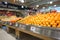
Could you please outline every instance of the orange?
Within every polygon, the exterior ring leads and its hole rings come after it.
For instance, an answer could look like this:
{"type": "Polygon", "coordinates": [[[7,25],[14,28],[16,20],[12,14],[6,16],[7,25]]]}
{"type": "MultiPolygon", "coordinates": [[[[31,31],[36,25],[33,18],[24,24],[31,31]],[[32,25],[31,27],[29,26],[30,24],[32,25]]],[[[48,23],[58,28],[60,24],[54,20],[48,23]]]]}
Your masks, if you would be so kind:
{"type": "MultiPolygon", "coordinates": [[[[24,23],[29,24],[42,26],[51,27],[51,24],[53,28],[54,26],[54,29],[57,25],[58,24],[60,24],[60,14],[55,13],[51,12],[53,13],[42,14],[38,13],[37,14],[32,16],[33,15],[30,15],[26,17],[19,21],[22,23],[24,23]]],[[[58,25],[59,27],[60,27],[60,25],[58,25]]]]}

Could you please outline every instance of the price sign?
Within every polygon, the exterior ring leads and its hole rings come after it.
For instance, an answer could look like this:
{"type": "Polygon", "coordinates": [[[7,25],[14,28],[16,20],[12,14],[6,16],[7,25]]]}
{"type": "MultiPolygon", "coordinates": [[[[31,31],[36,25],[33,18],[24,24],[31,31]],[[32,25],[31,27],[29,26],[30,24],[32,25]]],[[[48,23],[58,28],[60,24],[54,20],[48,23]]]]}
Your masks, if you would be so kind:
{"type": "Polygon", "coordinates": [[[9,24],[12,25],[12,23],[9,24]]]}
{"type": "Polygon", "coordinates": [[[18,24],[17,22],[15,26],[18,26],[18,24]]]}
{"type": "Polygon", "coordinates": [[[35,32],[36,27],[31,26],[31,29],[30,30],[34,32],[35,32]]]}

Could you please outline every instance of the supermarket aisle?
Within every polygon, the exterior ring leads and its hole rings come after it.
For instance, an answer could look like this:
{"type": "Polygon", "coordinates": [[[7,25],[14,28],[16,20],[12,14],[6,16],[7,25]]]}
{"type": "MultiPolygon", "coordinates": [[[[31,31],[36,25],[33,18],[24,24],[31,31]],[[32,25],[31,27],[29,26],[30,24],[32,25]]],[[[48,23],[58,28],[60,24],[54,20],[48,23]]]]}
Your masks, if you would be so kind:
{"type": "Polygon", "coordinates": [[[0,40],[16,40],[16,39],[4,31],[5,30],[0,29],[0,40]]]}

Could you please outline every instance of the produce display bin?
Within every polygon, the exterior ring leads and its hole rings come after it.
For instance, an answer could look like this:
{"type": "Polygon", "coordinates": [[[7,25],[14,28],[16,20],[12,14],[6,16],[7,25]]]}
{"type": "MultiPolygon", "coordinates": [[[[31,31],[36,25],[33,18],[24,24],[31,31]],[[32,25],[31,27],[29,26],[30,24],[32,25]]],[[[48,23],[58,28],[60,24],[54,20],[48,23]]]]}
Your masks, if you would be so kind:
{"type": "Polygon", "coordinates": [[[60,40],[60,28],[54,28],[48,27],[36,26],[31,26],[30,31],[34,32],[35,33],[44,35],[51,38],[58,39],[60,40]]]}
{"type": "Polygon", "coordinates": [[[58,28],[45,27],[39,26],[30,25],[20,24],[19,28],[23,29],[34,32],[35,33],[43,35],[54,39],[59,39],[60,40],[60,29],[58,28]]]}
{"type": "Polygon", "coordinates": [[[12,22],[7,22],[1,21],[0,23],[7,25],[9,25],[13,27],[15,27],[29,31],[34,32],[34,33],[46,36],[50,38],[52,38],[60,40],[60,28],[55,28],[49,27],[37,26],[25,24],[17,23],[17,22],[14,24],[10,23],[12,22]]]}

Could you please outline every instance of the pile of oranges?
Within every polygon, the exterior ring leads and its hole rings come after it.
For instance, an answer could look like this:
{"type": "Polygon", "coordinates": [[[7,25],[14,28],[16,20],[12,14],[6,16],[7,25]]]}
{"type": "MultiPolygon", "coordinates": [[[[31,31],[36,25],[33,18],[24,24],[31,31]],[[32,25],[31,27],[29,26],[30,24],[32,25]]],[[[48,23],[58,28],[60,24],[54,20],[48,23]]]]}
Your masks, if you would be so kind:
{"type": "Polygon", "coordinates": [[[26,17],[19,21],[21,23],[34,25],[46,27],[49,27],[60,28],[60,13],[53,13],[41,14],[39,13],[35,15],[30,15],[26,17]]]}

